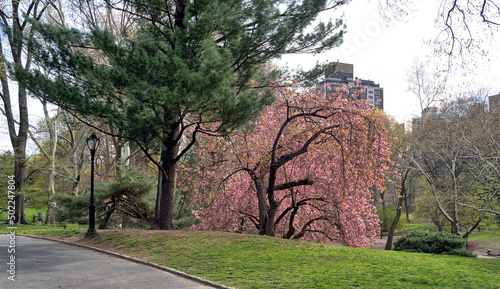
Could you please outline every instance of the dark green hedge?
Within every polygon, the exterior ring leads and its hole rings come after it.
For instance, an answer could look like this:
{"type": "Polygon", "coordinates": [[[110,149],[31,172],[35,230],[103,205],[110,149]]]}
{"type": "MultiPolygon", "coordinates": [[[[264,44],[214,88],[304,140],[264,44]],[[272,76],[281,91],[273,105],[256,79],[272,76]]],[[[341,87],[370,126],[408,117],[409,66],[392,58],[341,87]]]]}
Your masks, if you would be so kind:
{"type": "Polygon", "coordinates": [[[476,255],[466,249],[465,246],[466,240],[456,235],[444,232],[412,232],[407,235],[398,239],[394,244],[394,250],[398,251],[415,252],[425,253],[442,254],[455,255],[471,257],[475,257],[476,255]]]}

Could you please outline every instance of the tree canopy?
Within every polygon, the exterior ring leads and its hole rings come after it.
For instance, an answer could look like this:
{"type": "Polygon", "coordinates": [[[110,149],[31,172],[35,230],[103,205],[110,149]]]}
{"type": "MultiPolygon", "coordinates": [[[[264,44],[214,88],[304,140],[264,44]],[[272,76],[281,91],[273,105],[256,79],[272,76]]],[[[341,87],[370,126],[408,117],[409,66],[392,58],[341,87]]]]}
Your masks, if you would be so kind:
{"type": "Polygon", "coordinates": [[[462,98],[444,103],[442,107],[426,114],[415,122],[414,133],[418,154],[411,158],[415,166],[428,182],[430,194],[440,213],[451,225],[452,233],[459,235],[464,231],[463,235],[464,239],[475,229],[488,214],[500,215],[497,204],[499,192],[498,182],[499,178],[498,155],[498,108],[491,102],[489,107],[483,98],[462,98]]]}

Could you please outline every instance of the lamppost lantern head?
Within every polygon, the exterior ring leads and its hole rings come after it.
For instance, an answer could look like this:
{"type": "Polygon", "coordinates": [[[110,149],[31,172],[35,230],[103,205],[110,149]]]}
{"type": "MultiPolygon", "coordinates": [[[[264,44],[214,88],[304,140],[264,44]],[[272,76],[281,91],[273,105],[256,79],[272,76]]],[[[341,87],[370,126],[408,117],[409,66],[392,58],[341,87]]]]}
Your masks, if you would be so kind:
{"type": "Polygon", "coordinates": [[[95,152],[97,149],[99,145],[99,138],[93,133],[86,139],[87,145],[88,147],[91,152],[95,152]]]}

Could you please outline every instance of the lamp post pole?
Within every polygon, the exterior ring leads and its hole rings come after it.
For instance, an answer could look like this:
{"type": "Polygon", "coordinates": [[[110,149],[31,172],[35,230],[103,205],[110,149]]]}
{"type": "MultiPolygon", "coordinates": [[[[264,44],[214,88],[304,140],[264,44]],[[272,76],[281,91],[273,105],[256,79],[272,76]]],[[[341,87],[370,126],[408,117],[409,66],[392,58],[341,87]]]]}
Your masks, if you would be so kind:
{"type": "Polygon", "coordinates": [[[87,238],[93,238],[98,234],[95,228],[95,210],[96,208],[94,198],[94,169],[95,153],[99,145],[99,140],[94,133],[87,138],[87,144],[89,148],[91,155],[91,181],[90,192],[91,190],[89,209],[89,228],[85,236],[87,238]]]}

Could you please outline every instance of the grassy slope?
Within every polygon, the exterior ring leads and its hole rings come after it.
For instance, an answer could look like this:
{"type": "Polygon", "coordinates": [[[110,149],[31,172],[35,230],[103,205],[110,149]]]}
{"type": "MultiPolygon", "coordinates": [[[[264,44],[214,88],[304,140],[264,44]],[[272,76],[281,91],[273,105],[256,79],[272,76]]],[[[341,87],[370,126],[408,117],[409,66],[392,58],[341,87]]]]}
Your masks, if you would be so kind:
{"type": "MultiPolygon", "coordinates": [[[[470,258],[352,248],[250,235],[212,232],[154,231],[142,230],[100,231],[100,236],[92,241],[80,241],[83,230],[60,227],[58,231],[44,234],[48,236],[70,237],[79,242],[128,255],[166,266],[219,283],[238,288],[500,288],[500,260],[490,260],[470,258]]],[[[19,227],[18,232],[29,232],[27,228],[19,227]]],[[[5,232],[5,227],[0,225],[0,232],[5,232]]]]}

